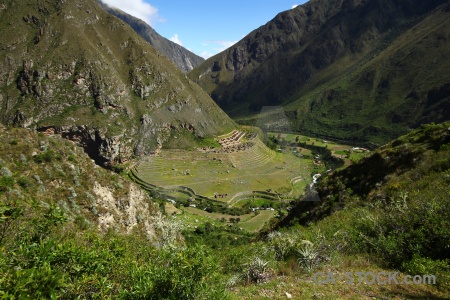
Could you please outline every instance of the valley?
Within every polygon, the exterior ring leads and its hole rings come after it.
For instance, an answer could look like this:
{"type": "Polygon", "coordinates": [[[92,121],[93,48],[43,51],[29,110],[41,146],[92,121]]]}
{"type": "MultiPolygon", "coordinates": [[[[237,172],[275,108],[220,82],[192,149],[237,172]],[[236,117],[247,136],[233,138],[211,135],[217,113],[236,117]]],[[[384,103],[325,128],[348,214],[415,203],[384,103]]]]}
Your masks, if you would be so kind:
{"type": "Polygon", "coordinates": [[[217,145],[197,148],[191,150],[171,149],[163,149],[155,155],[142,157],[130,172],[130,177],[147,190],[153,197],[167,201],[167,210],[193,216],[186,219],[199,218],[208,221],[220,221],[233,224],[239,218],[239,227],[254,232],[261,230],[274,217],[287,214],[292,205],[304,194],[305,190],[313,181],[313,175],[329,173],[328,164],[320,153],[330,148],[336,160],[349,165],[352,159],[363,156],[351,150],[353,147],[290,133],[267,133],[267,139],[271,141],[272,150],[263,143],[265,136],[259,128],[246,126],[215,138],[217,145]]]}
{"type": "MultiPolygon", "coordinates": [[[[4,0],[0,2],[0,260],[0,299],[149,299],[153,300],[332,299],[450,299],[450,76],[450,0],[312,0],[282,12],[228,48],[206,60],[180,45],[177,33],[170,40],[161,36],[147,23],[102,0],[32,0],[22,1],[4,0]],[[362,271],[366,274],[398,274],[399,278],[433,278],[434,282],[378,284],[339,280],[331,284],[316,283],[317,273],[341,276],[362,271]]],[[[202,10],[189,3],[189,8],[201,15],[191,16],[202,20],[202,10]]]]}

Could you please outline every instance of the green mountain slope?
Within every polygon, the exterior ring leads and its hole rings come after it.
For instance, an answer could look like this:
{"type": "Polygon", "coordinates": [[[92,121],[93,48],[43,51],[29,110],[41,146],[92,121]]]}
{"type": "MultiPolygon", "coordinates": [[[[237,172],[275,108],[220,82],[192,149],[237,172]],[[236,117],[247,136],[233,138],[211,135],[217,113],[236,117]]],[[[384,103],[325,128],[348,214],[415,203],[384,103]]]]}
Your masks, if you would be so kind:
{"type": "Polygon", "coordinates": [[[300,224],[310,228],[317,224],[335,236],[342,235],[348,248],[347,253],[368,255],[380,265],[401,270],[410,274],[433,274],[438,278],[437,286],[448,294],[450,283],[450,256],[448,251],[450,238],[450,121],[439,124],[428,124],[420,127],[382,147],[353,165],[324,176],[317,184],[316,191],[310,193],[299,201],[286,218],[279,223],[278,227],[300,224]]]}
{"type": "Polygon", "coordinates": [[[32,205],[42,208],[47,208],[52,204],[57,206],[72,223],[102,231],[111,229],[124,233],[129,233],[135,230],[146,233],[150,236],[153,231],[151,218],[158,213],[158,208],[150,202],[149,196],[136,185],[114,173],[99,167],[78,147],[71,142],[55,135],[48,137],[42,133],[20,128],[6,128],[0,125],[0,206],[17,205],[23,205],[32,210],[32,205]]]}
{"type": "Polygon", "coordinates": [[[98,166],[78,147],[71,142],[55,135],[49,136],[22,128],[6,128],[0,125],[0,274],[0,297],[7,299],[74,299],[79,298],[126,299],[225,299],[226,293],[220,275],[216,257],[203,247],[184,247],[180,223],[163,215],[145,192],[125,178],[98,166]]]}
{"type": "Polygon", "coordinates": [[[127,25],[118,19],[108,14],[93,0],[72,2],[56,1],[45,2],[37,1],[5,1],[0,14],[0,93],[1,121],[6,124],[54,131],[81,143],[99,163],[112,163],[126,160],[133,156],[155,151],[165,143],[178,147],[194,146],[197,139],[229,131],[235,126],[232,120],[194,83],[174,67],[173,63],[162,56],[127,25]]]}
{"type": "Polygon", "coordinates": [[[252,123],[262,106],[281,105],[285,108],[295,130],[310,133],[379,145],[424,122],[449,120],[448,110],[450,77],[447,72],[450,62],[448,54],[450,26],[448,22],[449,10],[448,1],[441,0],[425,1],[400,0],[352,1],[336,1],[314,0],[296,8],[279,14],[271,21],[251,33],[229,49],[209,59],[192,71],[189,76],[200,84],[226,112],[245,123],[252,123]]]}
{"type": "Polygon", "coordinates": [[[178,68],[184,72],[188,72],[205,60],[205,59],[191,52],[185,48],[159,35],[153,28],[143,21],[128,14],[119,9],[110,7],[102,3],[101,0],[96,1],[109,13],[119,18],[129,25],[143,38],[169,59],[173,61],[178,68]]]}
{"type": "Polygon", "coordinates": [[[321,179],[316,187],[320,201],[315,202],[301,201],[296,210],[284,221],[285,223],[295,218],[304,223],[317,220],[356,202],[361,201],[362,205],[370,205],[377,203],[387,205],[398,200],[399,194],[407,194],[421,201],[435,201],[444,203],[448,201],[448,188],[450,181],[449,173],[450,167],[450,121],[439,125],[429,124],[425,125],[379,148],[369,156],[362,159],[356,163],[343,169],[337,170],[321,179]]]}

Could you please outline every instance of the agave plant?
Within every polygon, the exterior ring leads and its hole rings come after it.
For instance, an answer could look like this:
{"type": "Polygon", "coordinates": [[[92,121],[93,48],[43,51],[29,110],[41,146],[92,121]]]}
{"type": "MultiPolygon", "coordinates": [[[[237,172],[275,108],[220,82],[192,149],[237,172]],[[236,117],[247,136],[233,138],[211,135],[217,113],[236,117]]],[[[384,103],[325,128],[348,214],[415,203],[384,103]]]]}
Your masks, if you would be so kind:
{"type": "Polygon", "coordinates": [[[305,268],[309,271],[311,271],[318,262],[319,257],[319,253],[312,242],[306,240],[302,240],[300,244],[301,244],[300,248],[296,251],[299,253],[300,257],[298,261],[301,266],[305,268]]]}
{"type": "Polygon", "coordinates": [[[244,275],[249,282],[253,282],[258,283],[262,282],[268,279],[270,275],[269,261],[264,260],[259,257],[254,257],[250,262],[244,265],[245,269],[244,275]]]}
{"type": "Polygon", "coordinates": [[[285,233],[281,233],[277,231],[275,231],[270,233],[267,237],[269,240],[269,247],[273,252],[276,260],[280,261],[284,259],[285,259],[289,252],[293,250],[295,246],[295,238],[290,235],[285,233]]]}

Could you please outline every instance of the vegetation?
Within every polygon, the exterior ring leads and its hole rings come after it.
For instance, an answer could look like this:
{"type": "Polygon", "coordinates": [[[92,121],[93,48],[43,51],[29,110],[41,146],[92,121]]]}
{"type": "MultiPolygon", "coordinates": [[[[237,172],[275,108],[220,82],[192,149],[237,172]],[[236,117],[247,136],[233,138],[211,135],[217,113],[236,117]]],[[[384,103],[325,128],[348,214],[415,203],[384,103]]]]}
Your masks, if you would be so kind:
{"type": "Polygon", "coordinates": [[[0,216],[0,272],[5,275],[0,279],[1,298],[29,298],[69,299],[78,298],[163,299],[256,299],[266,298],[283,299],[289,295],[295,298],[357,298],[367,294],[382,298],[447,298],[450,294],[450,271],[448,251],[450,210],[448,203],[450,123],[427,125],[375,151],[355,164],[328,174],[316,186],[322,201],[300,204],[278,223],[269,223],[260,234],[251,233],[262,228],[258,221],[267,210],[245,216],[218,215],[213,219],[207,213],[195,215],[183,207],[166,216],[155,210],[147,216],[140,212],[142,220],[131,231],[117,224],[105,230],[98,226],[100,209],[107,213],[110,208],[96,206],[96,214],[83,202],[102,199],[92,190],[91,183],[96,181],[109,186],[116,196],[125,195],[124,188],[130,183],[116,174],[94,167],[89,158],[67,141],[22,129],[2,129],[1,139],[0,216]],[[319,285],[312,282],[316,272],[341,274],[360,272],[399,272],[399,280],[408,275],[436,275],[436,285],[381,285],[348,284],[343,281],[332,285],[319,285]],[[67,176],[77,169],[93,170],[86,181],[80,176],[67,176]],[[68,189],[67,193],[52,192],[51,185],[55,180],[68,189]],[[153,234],[149,235],[145,223],[151,224],[153,234]],[[379,173],[367,172],[376,164],[379,173]],[[81,197],[84,190],[92,196],[81,197]]]}
{"type": "Polygon", "coordinates": [[[76,224],[68,224],[63,212],[55,205],[45,208],[36,203],[28,207],[19,202],[2,205],[1,229],[8,227],[8,234],[1,240],[0,269],[3,275],[0,281],[0,294],[3,299],[34,298],[59,299],[88,298],[153,299],[227,299],[225,288],[221,282],[220,268],[211,252],[202,246],[156,248],[143,236],[137,233],[133,235],[124,235],[111,232],[101,235],[93,229],[84,230],[76,224]]]}
{"type": "Polygon", "coordinates": [[[0,274],[0,299],[63,299],[86,298],[155,299],[227,299],[222,272],[213,253],[204,246],[193,244],[187,248],[180,234],[184,227],[180,223],[162,216],[150,203],[138,203],[141,197],[134,192],[128,181],[115,174],[95,166],[87,156],[70,142],[55,136],[48,136],[24,129],[0,127],[0,274]],[[103,192],[115,202],[128,202],[129,208],[135,211],[139,219],[132,228],[120,224],[120,220],[132,223],[133,219],[122,210],[119,204],[112,207],[104,199],[103,192]],[[107,229],[99,225],[105,216],[116,218],[117,222],[109,223],[107,229]],[[106,190],[97,191],[98,185],[108,186],[106,190]],[[145,223],[151,226],[153,233],[149,235],[145,223]],[[134,198],[127,198],[128,193],[134,198]]]}
{"type": "Polygon", "coordinates": [[[381,6],[377,2],[351,1],[351,9],[337,1],[309,1],[297,8],[282,12],[266,24],[254,30],[230,48],[208,59],[189,73],[190,77],[205,89],[226,112],[241,124],[254,125],[258,119],[263,106],[283,106],[290,121],[290,129],[312,136],[318,135],[324,138],[340,138],[346,144],[357,143],[364,147],[378,147],[425,122],[441,122],[449,119],[449,76],[447,70],[450,64],[449,55],[443,55],[448,47],[450,27],[445,21],[449,17],[448,4],[445,0],[431,0],[418,4],[413,0],[384,0],[381,6]],[[356,19],[358,23],[357,29],[354,25],[356,19]]]}

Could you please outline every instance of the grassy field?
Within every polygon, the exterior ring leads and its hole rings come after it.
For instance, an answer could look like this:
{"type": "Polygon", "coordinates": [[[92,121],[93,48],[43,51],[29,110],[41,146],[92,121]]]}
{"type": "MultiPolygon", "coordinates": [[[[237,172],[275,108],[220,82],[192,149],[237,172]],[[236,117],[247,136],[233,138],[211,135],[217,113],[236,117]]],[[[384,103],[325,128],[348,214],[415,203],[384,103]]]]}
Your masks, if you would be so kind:
{"type": "MultiPolygon", "coordinates": [[[[345,166],[347,166],[354,162],[358,161],[369,153],[369,151],[359,150],[351,150],[356,147],[339,144],[328,140],[326,140],[319,138],[315,138],[302,135],[286,133],[269,133],[268,136],[273,136],[280,139],[280,143],[289,146],[293,144],[301,143],[305,143],[308,145],[310,145],[329,148],[333,155],[342,159],[345,161],[345,166]]],[[[296,147],[300,154],[307,156],[312,154],[311,150],[300,147],[296,147]]]]}
{"type": "MultiPolygon", "coordinates": [[[[270,133],[269,136],[278,136],[280,149],[270,150],[258,137],[248,138],[243,138],[240,142],[248,145],[247,149],[228,153],[224,151],[209,151],[204,149],[186,150],[164,150],[156,156],[147,157],[140,161],[135,170],[140,180],[166,189],[167,199],[174,203],[181,201],[177,204],[178,210],[174,207],[168,209],[170,213],[177,212],[178,216],[193,226],[210,221],[221,221],[229,222],[231,218],[240,218],[239,227],[251,232],[255,232],[261,229],[268,220],[274,216],[276,212],[272,210],[260,210],[258,215],[250,214],[233,215],[223,211],[206,211],[205,207],[188,207],[204,200],[194,199],[198,196],[220,201],[230,208],[245,209],[261,207],[266,208],[285,209],[289,199],[296,199],[304,193],[304,189],[312,182],[312,174],[326,172],[325,167],[322,163],[315,161],[312,150],[300,147],[291,147],[293,143],[300,142],[330,149],[335,156],[346,157],[347,165],[361,158],[366,153],[355,153],[350,147],[322,140],[294,134],[280,134],[270,133]],[[171,187],[186,187],[194,191],[190,195],[177,191],[170,191],[171,187]]],[[[218,138],[228,138],[229,134],[218,138]]]]}
{"type": "Polygon", "coordinates": [[[198,151],[176,150],[167,150],[155,157],[148,157],[140,163],[137,169],[140,179],[160,187],[181,186],[186,186],[193,189],[196,194],[212,198],[217,194],[224,195],[217,200],[230,201],[239,193],[247,191],[270,191],[294,198],[298,197],[303,192],[302,188],[311,181],[312,160],[308,159],[301,159],[289,153],[278,153],[269,149],[258,139],[253,139],[254,146],[243,151],[232,153],[207,153],[198,151]],[[295,179],[295,184],[292,184],[292,179],[295,179]]]}
{"type": "Polygon", "coordinates": [[[250,232],[257,232],[261,230],[267,221],[268,220],[275,216],[276,212],[275,211],[263,210],[265,211],[260,211],[257,215],[246,221],[239,223],[239,227],[240,227],[250,232]]]}

